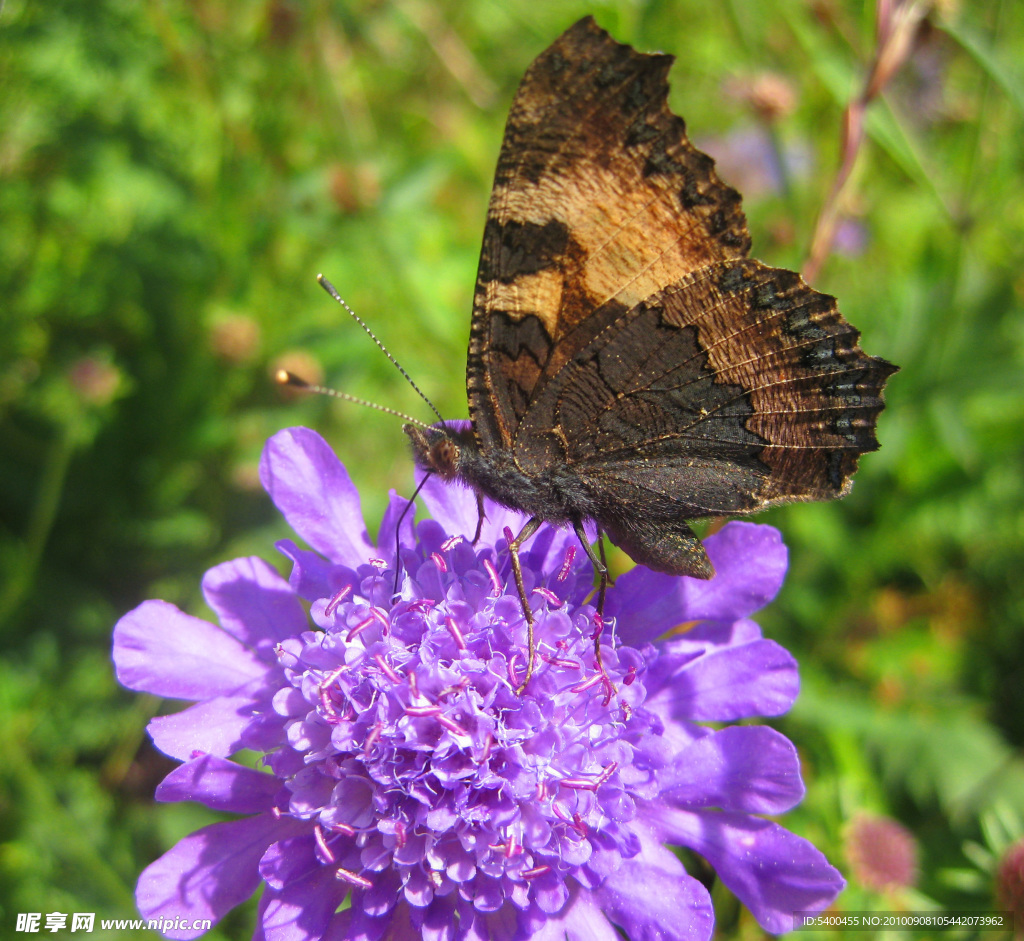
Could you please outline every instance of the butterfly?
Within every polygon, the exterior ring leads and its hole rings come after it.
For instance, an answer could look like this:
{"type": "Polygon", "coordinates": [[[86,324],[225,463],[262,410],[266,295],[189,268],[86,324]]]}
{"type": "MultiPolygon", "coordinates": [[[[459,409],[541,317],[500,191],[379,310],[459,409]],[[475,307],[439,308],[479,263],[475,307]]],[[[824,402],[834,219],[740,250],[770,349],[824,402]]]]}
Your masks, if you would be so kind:
{"type": "Polygon", "coordinates": [[[543,522],[572,526],[601,576],[601,603],[608,571],[584,532],[588,520],[634,560],[659,572],[710,579],[714,570],[689,521],[712,516],[749,513],[784,502],[834,499],[848,493],[860,453],[878,448],[875,431],[884,382],[898,368],[859,349],[859,332],[840,315],[834,298],[811,289],[798,274],[749,259],[750,239],[739,194],[717,177],[712,159],[689,143],[683,120],[667,108],[668,72],[674,56],[642,54],[614,40],[588,16],[571,27],[532,63],[518,89],[507,121],[486,222],[475,290],[467,363],[469,429],[405,426],[419,467],[470,488],[482,496],[530,517],[508,548],[529,636],[528,680],[534,665],[533,621],[519,562],[519,549],[543,522]]]}

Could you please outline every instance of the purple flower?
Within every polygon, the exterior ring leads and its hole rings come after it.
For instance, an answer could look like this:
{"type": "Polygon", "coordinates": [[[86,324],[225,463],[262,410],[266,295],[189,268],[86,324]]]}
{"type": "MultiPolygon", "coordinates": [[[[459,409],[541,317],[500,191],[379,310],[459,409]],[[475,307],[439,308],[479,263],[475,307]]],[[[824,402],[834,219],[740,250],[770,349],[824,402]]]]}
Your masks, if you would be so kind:
{"type": "MultiPolygon", "coordinates": [[[[844,880],[815,847],[765,818],[792,808],[803,795],[796,752],[789,741],[769,727],[705,725],[786,712],[798,692],[797,664],[747,617],[776,594],[786,570],[786,550],[774,528],[733,522],[705,542],[718,574],[707,582],[633,569],[608,592],[602,653],[606,676],[595,669],[591,567],[571,532],[543,526],[523,552],[524,575],[537,619],[538,667],[523,695],[515,694],[525,668],[525,624],[509,569],[507,539],[523,522],[518,515],[491,504],[477,545],[475,498],[431,479],[422,492],[433,519],[398,523],[405,501],[393,495],[375,548],[364,530],[357,491],[324,440],[298,427],[275,435],[264,452],[260,475],[275,504],[314,551],[279,543],[294,565],[288,583],[259,558],[231,561],[208,571],[202,586],[220,629],[160,601],[146,602],[122,618],[115,629],[114,658],[121,683],[156,695],[198,701],[181,713],[154,719],[149,730],[157,747],[184,762],[157,788],[160,801],[197,800],[217,810],[246,815],[188,835],[141,874],[136,898],[147,919],[216,920],[263,885],[256,938],[277,941],[408,939],[615,939],[617,924],[633,939],[708,939],[714,923],[709,894],[665,844],[688,847],[709,861],[767,931],[790,930],[793,911],[821,911],[838,895],[844,880]],[[227,760],[241,748],[264,752],[264,773],[227,760]],[[404,572],[393,596],[396,537],[404,572]]],[[[168,936],[191,939],[202,932],[176,927],[168,936]]]]}

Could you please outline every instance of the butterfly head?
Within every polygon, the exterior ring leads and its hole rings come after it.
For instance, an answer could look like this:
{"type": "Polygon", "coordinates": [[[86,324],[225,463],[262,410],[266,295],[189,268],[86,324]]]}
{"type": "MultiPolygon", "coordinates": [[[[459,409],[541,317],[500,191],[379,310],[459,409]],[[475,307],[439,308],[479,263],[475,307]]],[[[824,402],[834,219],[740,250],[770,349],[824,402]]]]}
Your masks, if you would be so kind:
{"type": "Polygon", "coordinates": [[[459,476],[465,451],[472,446],[472,432],[468,430],[456,430],[446,426],[426,428],[406,423],[402,428],[411,440],[416,463],[423,469],[436,474],[446,480],[452,480],[459,476]]]}

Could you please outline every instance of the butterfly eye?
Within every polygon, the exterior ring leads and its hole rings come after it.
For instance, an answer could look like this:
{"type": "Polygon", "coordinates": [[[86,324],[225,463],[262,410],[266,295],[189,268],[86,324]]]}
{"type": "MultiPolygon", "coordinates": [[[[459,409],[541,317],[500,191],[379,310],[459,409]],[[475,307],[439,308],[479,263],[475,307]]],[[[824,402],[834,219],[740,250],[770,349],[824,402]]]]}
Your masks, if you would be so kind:
{"type": "Polygon", "coordinates": [[[442,438],[430,447],[430,466],[444,478],[449,479],[456,475],[460,456],[459,446],[451,438],[442,438]]]}

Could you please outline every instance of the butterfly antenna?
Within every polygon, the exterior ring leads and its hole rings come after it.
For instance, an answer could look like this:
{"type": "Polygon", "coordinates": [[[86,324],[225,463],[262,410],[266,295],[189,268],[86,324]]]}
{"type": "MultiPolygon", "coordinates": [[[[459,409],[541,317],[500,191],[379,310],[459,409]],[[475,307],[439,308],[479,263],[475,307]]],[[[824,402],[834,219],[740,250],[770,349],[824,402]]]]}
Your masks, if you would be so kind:
{"type": "MultiPolygon", "coordinates": [[[[412,379],[406,371],[376,336],[368,326],[352,309],[323,274],[317,274],[318,282],[346,311],[367,334],[423,400],[443,424],[444,420],[439,411],[425,394],[412,379]]],[[[388,409],[381,409],[388,412],[388,409]]]]}
{"type": "Polygon", "coordinates": [[[352,395],[329,388],[309,383],[284,369],[279,369],[275,376],[275,380],[281,385],[286,385],[314,393],[328,396],[369,407],[374,409],[403,419],[407,422],[427,430],[432,427],[428,424],[399,411],[352,395]]]}

